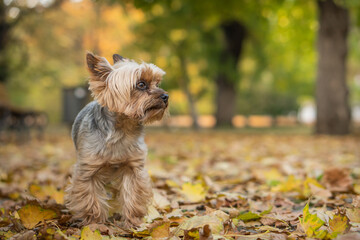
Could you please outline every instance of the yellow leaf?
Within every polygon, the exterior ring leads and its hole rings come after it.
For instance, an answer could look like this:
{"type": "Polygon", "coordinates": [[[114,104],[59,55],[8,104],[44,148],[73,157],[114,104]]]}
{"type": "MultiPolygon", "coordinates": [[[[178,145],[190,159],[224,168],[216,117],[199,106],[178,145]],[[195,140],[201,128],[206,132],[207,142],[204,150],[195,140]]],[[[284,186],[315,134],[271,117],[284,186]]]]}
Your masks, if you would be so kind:
{"type": "Polygon", "coordinates": [[[314,232],[315,234],[313,237],[317,239],[328,239],[329,237],[331,238],[331,236],[329,236],[328,231],[326,230],[319,230],[314,232]]]}
{"type": "Polygon", "coordinates": [[[179,186],[175,181],[169,180],[164,181],[166,182],[167,186],[171,187],[172,188],[178,188],[179,186]]]}
{"type": "Polygon", "coordinates": [[[46,228],[46,232],[51,235],[54,235],[56,231],[56,230],[52,228],[48,228],[47,230],[46,228]]]}
{"type": "Polygon", "coordinates": [[[153,193],[153,201],[155,206],[160,209],[164,209],[169,208],[170,204],[169,200],[164,196],[160,194],[157,190],[154,190],[153,193]]]}
{"type": "Polygon", "coordinates": [[[147,237],[150,235],[148,228],[145,227],[145,226],[141,226],[135,229],[132,229],[133,236],[142,238],[147,237]]]}
{"type": "MultiPolygon", "coordinates": [[[[311,178],[308,177],[308,179],[307,177],[303,184],[304,185],[303,190],[302,192],[303,196],[308,197],[313,193],[314,195],[314,192],[312,190],[311,185],[313,185],[318,188],[323,189],[325,188],[315,179],[311,178]]],[[[330,195],[331,197],[331,194],[330,195]]]]}
{"type": "Polygon", "coordinates": [[[302,184],[301,180],[297,179],[292,175],[290,175],[286,181],[272,188],[271,190],[277,192],[288,192],[295,191],[300,192],[301,190],[301,186],[302,184]]]}
{"type": "Polygon", "coordinates": [[[12,193],[10,193],[9,196],[11,199],[16,200],[20,197],[20,194],[16,192],[12,193]]]}
{"type": "Polygon", "coordinates": [[[332,232],[331,235],[333,238],[337,237],[338,234],[340,234],[344,233],[348,231],[350,227],[349,222],[349,220],[346,215],[344,215],[338,214],[333,217],[334,218],[329,220],[329,227],[332,232]]]}
{"type": "Polygon", "coordinates": [[[360,184],[354,184],[353,188],[355,193],[360,194],[360,184]]]}
{"type": "Polygon", "coordinates": [[[264,175],[263,175],[267,181],[272,181],[276,180],[278,181],[282,181],[284,177],[283,176],[277,168],[271,168],[270,170],[266,171],[263,172],[264,175]]]}
{"type": "Polygon", "coordinates": [[[58,190],[52,185],[41,186],[36,184],[32,184],[29,186],[29,190],[31,194],[40,200],[44,201],[48,197],[49,197],[55,200],[57,203],[62,204],[64,203],[64,193],[62,190],[58,190]]]}
{"type": "Polygon", "coordinates": [[[34,196],[40,200],[42,200],[42,201],[46,199],[46,195],[43,192],[41,188],[41,186],[35,184],[31,184],[29,187],[29,190],[30,194],[34,196]]]}
{"type": "Polygon", "coordinates": [[[190,183],[186,183],[182,185],[182,189],[181,191],[186,198],[188,200],[191,202],[199,202],[205,199],[206,193],[206,192],[203,186],[199,183],[195,184],[190,183]]]}
{"type": "Polygon", "coordinates": [[[346,212],[347,216],[351,222],[358,223],[360,223],[360,210],[359,208],[355,208],[353,209],[346,209],[346,212]]]}
{"type": "Polygon", "coordinates": [[[28,204],[21,208],[18,212],[20,219],[22,223],[26,228],[31,229],[35,227],[39,222],[46,220],[53,219],[57,217],[57,214],[52,210],[48,209],[44,209],[39,206],[31,204],[28,204]]]}
{"type": "Polygon", "coordinates": [[[151,229],[151,230],[150,234],[153,239],[167,239],[170,235],[170,222],[165,222],[151,229]]]}
{"type": "Polygon", "coordinates": [[[102,240],[102,237],[99,230],[95,230],[94,232],[92,231],[91,230],[89,226],[86,226],[82,229],[81,234],[80,240],[102,240]]]}
{"type": "Polygon", "coordinates": [[[160,214],[153,205],[150,205],[148,208],[148,212],[146,216],[145,215],[146,222],[152,223],[150,222],[152,222],[156,219],[162,218],[160,214]]]}
{"type": "Polygon", "coordinates": [[[323,231],[318,231],[320,227],[321,227],[324,225],[324,221],[323,221],[315,214],[311,214],[309,211],[309,203],[307,203],[303,210],[303,218],[300,218],[300,223],[304,231],[308,237],[313,237],[324,234],[321,232],[323,231]]]}
{"type": "Polygon", "coordinates": [[[3,237],[5,238],[3,239],[9,239],[16,234],[17,233],[15,233],[11,231],[0,231],[0,238],[3,237]]]}
{"type": "Polygon", "coordinates": [[[189,230],[185,232],[185,236],[184,238],[190,239],[199,240],[200,236],[199,231],[198,229],[191,229],[193,230],[189,230]]]}

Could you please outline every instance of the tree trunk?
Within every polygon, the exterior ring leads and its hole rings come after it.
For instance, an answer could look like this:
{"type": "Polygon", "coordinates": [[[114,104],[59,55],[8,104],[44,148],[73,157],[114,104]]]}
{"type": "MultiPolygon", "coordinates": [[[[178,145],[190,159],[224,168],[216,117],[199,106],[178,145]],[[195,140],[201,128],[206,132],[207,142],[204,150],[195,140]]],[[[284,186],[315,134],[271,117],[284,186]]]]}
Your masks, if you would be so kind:
{"type": "Polygon", "coordinates": [[[347,46],[347,41],[349,22],[349,14],[347,9],[337,5],[331,0],[318,0],[319,18],[319,24],[320,26],[318,34],[318,67],[316,87],[317,119],[315,132],[318,134],[332,134],[341,135],[349,133],[351,115],[348,100],[348,91],[346,81],[346,68],[347,46]]]}
{"type": "Polygon", "coordinates": [[[5,53],[7,44],[9,40],[9,35],[10,27],[11,25],[7,22],[6,15],[6,9],[5,5],[3,1],[1,1],[0,4],[0,83],[5,83],[8,77],[8,70],[9,72],[8,65],[8,61],[7,61],[5,53]]]}
{"type": "Polygon", "coordinates": [[[220,57],[219,72],[216,78],[216,85],[217,89],[216,100],[216,107],[217,107],[215,115],[216,119],[216,126],[219,127],[228,126],[232,126],[232,118],[234,117],[236,110],[236,93],[238,76],[237,71],[237,65],[241,55],[244,41],[246,37],[246,29],[240,22],[236,21],[229,21],[231,22],[226,22],[221,25],[221,28],[224,34],[225,40],[225,46],[222,51],[220,57]]]}
{"type": "Polygon", "coordinates": [[[179,57],[181,70],[182,76],[181,74],[180,81],[181,87],[183,90],[185,94],[188,101],[188,104],[190,109],[190,113],[193,121],[192,126],[195,129],[199,129],[198,118],[198,114],[196,109],[195,102],[189,88],[189,80],[190,82],[189,76],[187,70],[187,66],[185,58],[180,52],[178,55],[179,57]]]}

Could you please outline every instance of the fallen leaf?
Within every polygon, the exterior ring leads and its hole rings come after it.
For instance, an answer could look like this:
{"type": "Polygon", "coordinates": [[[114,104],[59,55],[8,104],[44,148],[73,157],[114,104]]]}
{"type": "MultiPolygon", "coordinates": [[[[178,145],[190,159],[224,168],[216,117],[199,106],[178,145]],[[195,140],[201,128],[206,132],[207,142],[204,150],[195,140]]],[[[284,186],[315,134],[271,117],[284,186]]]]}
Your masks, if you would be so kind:
{"type": "Polygon", "coordinates": [[[311,214],[309,211],[309,203],[307,203],[303,210],[303,216],[304,217],[300,218],[300,223],[304,231],[308,237],[317,237],[322,236],[323,232],[318,230],[320,229],[319,228],[323,226],[325,222],[320,219],[316,214],[311,214]]]}
{"type": "Polygon", "coordinates": [[[250,211],[248,212],[243,213],[236,217],[236,219],[240,220],[244,222],[246,222],[260,219],[262,217],[258,214],[254,213],[250,211]]]}
{"type": "Polygon", "coordinates": [[[168,199],[159,192],[158,190],[154,189],[153,192],[153,201],[156,208],[161,209],[166,209],[170,207],[170,203],[168,199]]]}
{"type": "Polygon", "coordinates": [[[162,222],[156,226],[153,227],[150,231],[150,236],[154,239],[167,239],[170,235],[170,222],[162,222]]]}
{"type": "Polygon", "coordinates": [[[360,240],[360,233],[356,232],[350,232],[352,233],[348,233],[337,237],[336,239],[339,240],[360,240]]]}
{"type": "Polygon", "coordinates": [[[211,239],[211,230],[209,226],[210,225],[206,225],[202,228],[200,228],[199,233],[199,240],[206,240],[211,239]]]}
{"type": "Polygon", "coordinates": [[[86,226],[82,229],[81,234],[80,240],[102,240],[102,237],[99,230],[92,231],[89,226],[86,226]]]}
{"type": "Polygon", "coordinates": [[[346,214],[350,221],[356,223],[360,223],[360,209],[358,208],[355,208],[351,209],[346,209],[346,214]]]}
{"type": "Polygon", "coordinates": [[[314,185],[310,183],[308,186],[309,186],[311,194],[314,196],[321,197],[319,198],[326,199],[332,196],[332,195],[331,191],[328,190],[323,188],[316,185],[314,185]]]}
{"type": "Polygon", "coordinates": [[[48,209],[44,209],[41,207],[36,205],[28,204],[24,206],[18,211],[18,212],[20,219],[22,223],[26,228],[31,229],[35,227],[39,222],[46,220],[53,219],[57,217],[57,214],[52,210],[48,209]]]}
{"type": "Polygon", "coordinates": [[[262,216],[270,213],[272,209],[272,206],[271,206],[266,210],[265,210],[259,214],[255,213],[254,213],[250,211],[243,213],[242,213],[235,218],[238,220],[242,220],[240,221],[246,222],[260,219],[262,216]]]}
{"type": "Polygon", "coordinates": [[[182,185],[182,189],[181,191],[188,201],[193,202],[198,202],[204,200],[206,195],[206,192],[202,184],[200,183],[194,184],[187,182],[189,183],[185,183],[182,185]]]}
{"type": "Polygon", "coordinates": [[[269,231],[266,231],[266,232],[258,234],[248,235],[239,234],[235,233],[230,233],[223,235],[226,237],[238,237],[238,239],[255,240],[261,239],[264,240],[270,240],[271,238],[270,234],[269,236],[269,231]]]}
{"type": "Polygon", "coordinates": [[[10,239],[11,237],[15,235],[15,233],[11,231],[0,231],[0,238],[6,239],[10,239]]]}
{"type": "Polygon", "coordinates": [[[337,235],[345,233],[350,229],[349,220],[346,215],[338,214],[333,217],[333,218],[329,220],[329,227],[331,231],[331,237],[336,239],[337,235]]]}
{"type": "Polygon", "coordinates": [[[181,231],[182,230],[190,230],[196,228],[202,227],[206,225],[209,225],[213,233],[218,234],[223,228],[222,220],[215,216],[195,216],[180,224],[174,232],[174,235],[177,236],[181,231]]]}
{"type": "Polygon", "coordinates": [[[313,178],[307,177],[303,183],[304,186],[302,191],[302,195],[307,198],[311,195],[315,195],[323,198],[327,198],[331,196],[331,192],[330,191],[325,189],[317,180],[313,178]]]}
{"type": "Polygon", "coordinates": [[[47,185],[43,186],[35,184],[31,184],[29,187],[29,191],[32,195],[40,200],[44,201],[45,200],[49,197],[53,199],[59,204],[63,204],[64,202],[64,191],[56,189],[53,185],[47,185]]]}
{"type": "Polygon", "coordinates": [[[147,237],[150,235],[149,229],[144,225],[146,224],[144,224],[142,225],[136,229],[132,229],[132,232],[134,237],[138,237],[142,238],[147,237]]]}
{"type": "Polygon", "coordinates": [[[275,227],[267,226],[262,226],[255,228],[260,231],[264,231],[277,232],[281,233],[282,232],[286,231],[287,230],[283,230],[275,227]]]}
{"type": "Polygon", "coordinates": [[[290,175],[285,182],[281,182],[281,183],[271,188],[272,191],[279,192],[290,192],[292,191],[301,192],[302,188],[302,182],[299,178],[298,180],[294,175],[290,175]]]}
{"type": "Polygon", "coordinates": [[[334,192],[346,192],[352,189],[352,185],[353,183],[352,179],[350,175],[350,171],[348,169],[340,168],[332,168],[325,170],[324,175],[322,179],[323,184],[331,191],[334,192]]]}
{"type": "Polygon", "coordinates": [[[145,216],[146,222],[150,223],[154,221],[156,219],[160,219],[163,217],[160,214],[153,205],[150,205],[148,208],[148,214],[145,216]]]}

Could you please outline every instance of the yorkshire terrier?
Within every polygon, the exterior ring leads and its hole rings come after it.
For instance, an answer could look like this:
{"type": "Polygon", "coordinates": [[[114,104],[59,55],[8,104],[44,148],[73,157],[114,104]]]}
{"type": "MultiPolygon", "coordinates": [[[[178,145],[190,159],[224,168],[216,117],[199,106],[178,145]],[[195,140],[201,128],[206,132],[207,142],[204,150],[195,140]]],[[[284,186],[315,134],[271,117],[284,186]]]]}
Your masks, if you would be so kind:
{"type": "Polygon", "coordinates": [[[103,223],[107,221],[110,207],[119,211],[122,223],[127,227],[132,227],[140,225],[143,218],[147,213],[147,209],[152,197],[152,190],[149,176],[144,166],[147,153],[147,147],[144,141],[144,124],[162,119],[168,108],[168,94],[159,85],[165,72],[154,64],[134,62],[117,54],[113,55],[114,64],[112,65],[103,57],[97,56],[91,53],[87,53],[86,59],[89,72],[91,76],[89,80],[89,88],[95,100],[83,108],[77,116],[72,128],[72,137],[77,153],[77,159],[70,183],[66,190],[65,202],[67,207],[73,214],[74,219],[82,220],[82,224],[97,223],[103,223]],[[114,201],[110,201],[110,196],[104,188],[110,184],[115,191],[112,196],[114,201]]]}

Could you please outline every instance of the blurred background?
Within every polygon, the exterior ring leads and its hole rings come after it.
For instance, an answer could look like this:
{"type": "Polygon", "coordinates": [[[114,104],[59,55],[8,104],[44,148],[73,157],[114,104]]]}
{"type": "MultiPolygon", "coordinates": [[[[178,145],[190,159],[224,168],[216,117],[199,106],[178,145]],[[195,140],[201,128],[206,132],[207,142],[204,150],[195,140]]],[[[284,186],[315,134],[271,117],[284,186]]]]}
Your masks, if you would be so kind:
{"type": "Polygon", "coordinates": [[[13,132],[27,137],[33,129],[40,134],[47,128],[71,125],[76,115],[91,98],[87,88],[87,71],[85,65],[85,52],[90,51],[105,57],[110,61],[114,53],[139,61],[153,62],[167,72],[162,85],[170,94],[170,109],[171,117],[156,125],[172,127],[199,128],[219,128],[262,129],[266,128],[303,129],[320,134],[347,134],[357,132],[360,120],[360,2],[356,0],[230,0],[226,1],[158,0],[106,0],[102,1],[80,0],[0,0],[0,131],[3,139],[13,132]]]}

